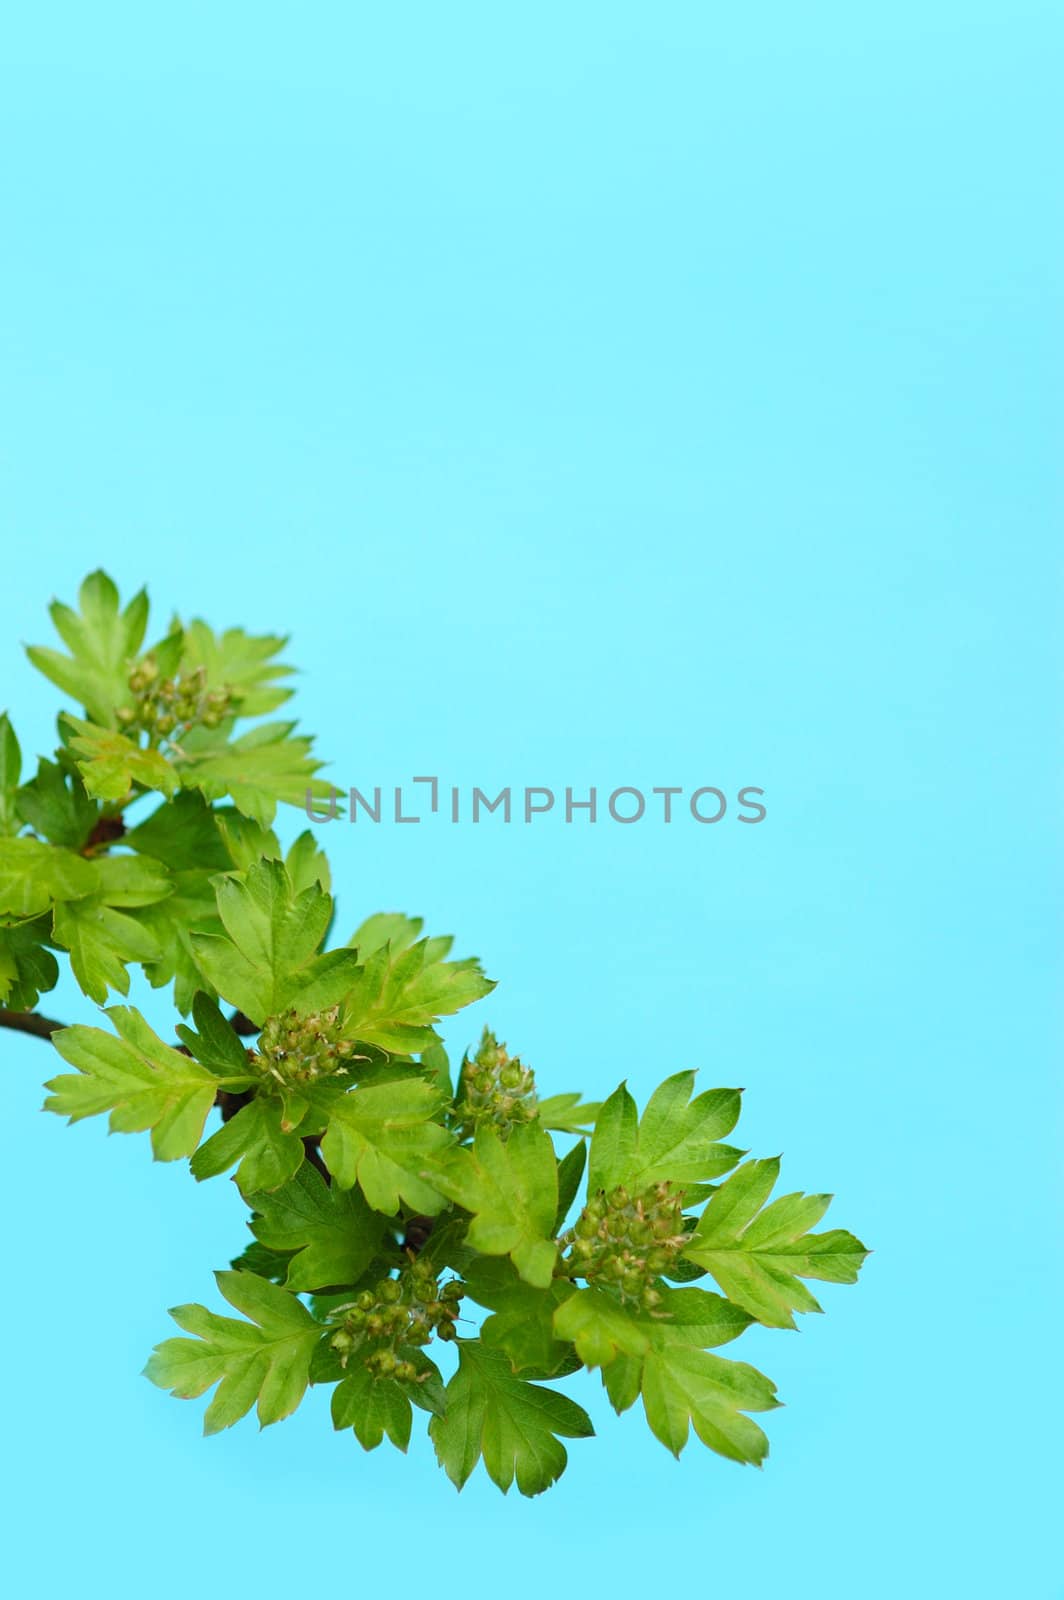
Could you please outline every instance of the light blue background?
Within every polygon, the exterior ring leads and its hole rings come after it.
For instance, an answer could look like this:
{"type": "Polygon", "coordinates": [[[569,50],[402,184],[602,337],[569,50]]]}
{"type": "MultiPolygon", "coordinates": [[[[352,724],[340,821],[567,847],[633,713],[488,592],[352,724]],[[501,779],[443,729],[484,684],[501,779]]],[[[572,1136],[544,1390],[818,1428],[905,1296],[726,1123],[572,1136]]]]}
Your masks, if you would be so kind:
{"type": "MultiPolygon", "coordinates": [[[[612,4],[33,7],[7,20],[0,97],[4,165],[2,498],[4,619],[0,679],[29,751],[46,746],[58,701],[15,643],[49,638],[44,606],[99,562],[168,609],[292,633],[303,717],[341,782],[390,783],[423,771],[460,784],[762,784],[766,824],[332,829],[343,926],[380,907],[414,910],[484,959],[500,989],[447,1036],[458,1049],[487,1018],[533,1062],[545,1089],[650,1087],[679,1066],[747,1089],[742,1144],[784,1156],[787,1186],[835,1189],[837,1218],[876,1247],[859,1290],[826,1289],[828,1316],[733,1347],[775,1376],[788,1407],[767,1419],[773,1455],[761,1474],[690,1448],[681,1465],[583,1383],[602,1438],[574,1445],[563,1485],[531,1504],[476,1481],[457,1499],[422,1438],[407,1461],[332,1434],[321,1394],[283,1427],[200,1441],[200,1405],[175,1403],[136,1376],[173,1303],[214,1295],[209,1272],[242,1246],[242,1212],[232,1188],[151,1164],[146,1142],[38,1116],[44,1047],[5,1035],[7,1552],[16,1592],[120,1597],[370,1592],[384,1574],[405,1594],[438,1583],[459,1594],[693,1591],[827,1597],[1057,1595],[1049,1522],[1058,1457],[1059,1304],[1050,1223],[1058,1149],[1051,993],[1061,861],[1052,837],[1059,394],[1059,12],[1048,4],[612,4]]],[[[71,1020],[93,1012],[66,984],[48,1006],[71,1020]]]]}

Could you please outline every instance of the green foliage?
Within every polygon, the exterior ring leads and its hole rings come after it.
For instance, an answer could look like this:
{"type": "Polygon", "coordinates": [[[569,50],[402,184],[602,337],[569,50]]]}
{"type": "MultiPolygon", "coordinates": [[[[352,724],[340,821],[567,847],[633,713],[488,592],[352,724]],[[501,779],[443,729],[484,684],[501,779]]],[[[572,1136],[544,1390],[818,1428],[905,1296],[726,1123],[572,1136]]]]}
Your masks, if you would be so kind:
{"type": "Polygon", "coordinates": [[[565,1395],[515,1375],[506,1356],[473,1341],[461,1343],[459,1368],[447,1386],[445,1414],[432,1419],[429,1430],[441,1465],[460,1490],[481,1458],[492,1481],[505,1493],[516,1479],[519,1492],[532,1497],[551,1486],[565,1469],[568,1457],[560,1438],[586,1438],[594,1431],[586,1412],[565,1395]]]}
{"type": "Polygon", "coordinates": [[[725,1142],[741,1112],[740,1090],[694,1091],[695,1073],[679,1070],[653,1091],[642,1113],[624,1083],[600,1105],[570,1091],[541,1096],[533,1069],[487,1029],[453,1074],[436,1024],[492,992],[477,960],[451,957],[452,939],[424,934],[421,920],[392,912],[369,915],[346,942],[334,942],[329,868],[310,829],[284,851],[272,826],[278,804],[300,805],[321,790],[310,742],[289,723],[257,722],[289,698],[281,638],[175,620],[148,650],[146,593],[123,605],[111,579],[95,572],[82,585],[76,610],[56,601],[51,614],[65,651],[33,646],[29,657],[73,702],[60,718],[60,746],[27,781],[11,720],[0,715],[0,1020],[18,1024],[57,981],[63,960],[90,1002],[129,992],[133,967],[174,998],[176,1042],[162,1038],[132,1006],[110,1006],[103,1026],[76,1023],[52,1034],[67,1071],[50,1080],[47,1108],[73,1121],[104,1114],[115,1132],[149,1132],[156,1160],[185,1160],[201,1182],[233,1170],[252,1238],[218,1286],[238,1318],[189,1304],[171,1313],[184,1335],[157,1346],[146,1375],[184,1399],[215,1389],[204,1420],[211,1434],[256,1409],[263,1425],[289,1416],[311,1385],[331,1390],[331,1421],[369,1451],[386,1441],[405,1452],[420,1411],[443,1469],[460,1489],[479,1463],[500,1489],[538,1495],[564,1471],[567,1441],[593,1433],[582,1407],[545,1383],[594,1372],[618,1414],[641,1402],[652,1435],[678,1456],[691,1433],[723,1458],[760,1466],[769,1444],[755,1417],[777,1405],[773,1382],[747,1363],[717,1354],[753,1324],[790,1329],[795,1313],[821,1310],[806,1282],[854,1283],[866,1250],[849,1232],[815,1232],[830,1197],[772,1194],[780,1167],[725,1142]]]}
{"type": "Polygon", "coordinates": [[[866,1253],[857,1238],[841,1229],[818,1234],[809,1231],[827,1211],[832,1196],[791,1194],[765,1205],[779,1173],[779,1159],[747,1162],[712,1196],[683,1254],[711,1273],[728,1296],[766,1326],[794,1328],[793,1312],[820,1312],[821,1306],[799,1280],[804,1277],[845,1284],[854,1283],[866,1253]]]}
{"type": "Polygon", "coordinates": [[[233,1425],[255,1405],[262,1426],[285,1419],[298,1407],[310,1380],[310,1363],[321,1338],[321,1329],[297,1297],[253,1274],[220,1271],[215,1276],[222,1294],[248,1321],[218,1315],[193,1304],[174,1308],[170,1313],[179,1326],[194,1338],[166,1340],[155,1348],[145,1371],[150,1380],[181,1398],[196,1398],[217,1382],[218,1387],[204,1415],[204,1433],[212,1434],[233,1425]]]}

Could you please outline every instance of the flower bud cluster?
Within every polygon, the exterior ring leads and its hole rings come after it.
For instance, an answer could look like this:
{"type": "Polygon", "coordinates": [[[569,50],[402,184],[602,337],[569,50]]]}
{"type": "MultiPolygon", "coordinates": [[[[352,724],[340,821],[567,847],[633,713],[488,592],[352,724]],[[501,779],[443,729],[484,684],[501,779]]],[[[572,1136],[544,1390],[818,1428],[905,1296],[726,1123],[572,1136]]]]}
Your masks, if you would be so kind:
{"type": "Polygon", "coordinates": [[[284,1089],[299,1089],[319,1079],[344,1073],[356,1049],[354,1042],[341,1037],[340,1007],[335,1007],[301,1018],[294,1008],[267,1019],[260,1033],[252,1064],[262,1076],[272,1078],[284,1089]]]}
{"type": "Polygon", "coordinates": [[[235,709],[235,697],[228,687],[207,690],[206,669],[200,666],[176,678],[160,677],[155,657],[149,654],[136,664],[128,678],[128,685],[136,700],[135,706],[119,708],[117,715],[120,724],[125,732],[147,731],[150,735],[165,738],[179,737],[195,726],[218,727],[224,718],[235,709]]]}
{"type": "Polygon", "coordinates": [[[401,1354],[402,1347],[426,1345],[434,1335],[447,1342],[456,1338],[455,1325],[464,1291],[457,1278],[440,1287],[436,1273],[427,1263],[416,1261],[396,1278],[384,1278],[371,1290],[362,1291],[353,1303],[338,1308],[332,1315],[343,1320],[330,1342],[344,1368],[356,1353],[375,1378],[391,1378],[401,1382],[423,1382],[428,1372],[419,1373],[415,1364],[401,1354]]]}
{"type": "Polygon", "coordinates": [[[566,1269],[590,1282],[617,1289],[623,1300],[637,1304],[641,1309],[653,1313],[662,1301],[653,1281],[677,1258],[685,1242],[681,1193],[664,1181],[633,1196],[622,1186],[591,1198],[571,1230],[562,1238],[566,1269]]]}
{"type": "Polygon", "coordinates": [[[462,1063],[458,1094],[458,1108],[467,1135],[483,1124],[491,1125],[505,1138],[514,1126],[532,1121],[536,1114],[535,1074],[516,1057],[510,1057],[504,1044],[499,1044],[490,1030],[485,1030],[475,1057],[462,1063]]]}

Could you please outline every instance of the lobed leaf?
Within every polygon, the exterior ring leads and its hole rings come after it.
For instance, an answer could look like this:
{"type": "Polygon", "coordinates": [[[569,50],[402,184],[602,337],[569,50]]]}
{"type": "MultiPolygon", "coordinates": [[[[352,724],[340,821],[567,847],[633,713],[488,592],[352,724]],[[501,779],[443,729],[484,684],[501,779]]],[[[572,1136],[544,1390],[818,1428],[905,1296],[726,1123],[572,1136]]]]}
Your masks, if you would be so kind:
{"type": "Polygon", "coordinates": [[[357,1190],[327,1185],[317,1170],[308,1162],[303,1162],[289,1182],[272,1193],[247,1193],[247,1201],[255,1213],[250,1227],[261,1244],[274,1251],[291,1252],[284,1286],[295,1291],[308,1291],[353,1284],[364,1274],[380,1248],[385,1220],[370,1209],[357,1190]]]}
{"type": "Polygon", "coordinates": [[[585,1411],[565,1395],[515,1376],[506,1356],[471,1340],[459,1344],[459,1367],[446,1388],[447,1408],[444,1417],[433,1416],[429,1429],[440,1463],[459,1490],[463,1487],[481,1458],[492,1481],[506,1494],[515,1479],[520,1493],[532,1497],[551,1486],[566,1468],[567,1453],[560,1439],[592,1437],[594,1430],[585,1411]]]}
{"type": "Polygon", "coordinates": [[[44,1108],[68,1117],[71,1122],[109,1111],[112,1132],[137,1132],[150,1129],[153,1153],[157,1160],[173,1160],[194,1152],[220,1081],[200,1064],[163,1042],[134,1008],[112,1007],[107,1012],[120,1037],[98,1028],[77,1025],[59,1030],[52,1039],[62,1058],[77,1069],[76,1075],[61,1075],[45,1085],[51,1092],[44,1108]]]}
{"type": "Polygon", "coordinates": [[[296,1297],[255,1274],[229,1271],[215,1274],[224,1298],[249,1321],[218,1315],[198,1305],[178,1306],[170,1312],[177,1325],[194,1338],[170,1338],[156,1347],[144,1371],[149,1380],[183,1399],[196,1398],[217,1383],[218,1388],[204,1415],[204,1432],[209,1435],[235,1424],[255,1405],[262,1427],[284,1419],[297,1408],[308,1386],[312,1358],[323,1331],[296,1297]]]}
{"type": "Polygon", "coordinates": [[[809,1232],[826,1212],[832,1197],[828,1195],[789,1194],[765,1205],[780,1171],[778,1159],[748,1161],[714,1193],[684,1251],[684,1257],[709,1271],[726,1294],[768,1327],[794,1328],[793,1312],[820,1312],[821,1306],[800,1281],[801,1277],[845,1284],[854,1283],[868,1252],[858,1239],[841,1229],[819,1234],[809,1232]]]}
{"type": "Polygon", "coordinates": [[[589,1156],[589,1191],[595,1192],[623,1185],[635,1191],[665,1181],[683,1186],[718,1177],[732,1169],[743,1152],[719,1142],[736,1124],[742,1099],[739,1090],[713,1089],[690,1100],[696,1074],[686,1070],[670,1077],[653,1093],[640,1121],[634,1101],[623,1084],[606,1100],[597,1118],[589,1156]]]}
{"type": "Polygon", "coordinates": [[[467,1237],[470,1247],[487,1255],[508,1255],[524,1280],[540,1288],[549,1287],[558,1250],[553,1236],[558,1204],[557,1164],[549,1136],[532,1122],[512,1129],[505,1143],[489,1125],[478,1128],[472,1149],[458,1148],[432,1167],[432,1182],[450,1199],[473,1214],[467,1237]]]}

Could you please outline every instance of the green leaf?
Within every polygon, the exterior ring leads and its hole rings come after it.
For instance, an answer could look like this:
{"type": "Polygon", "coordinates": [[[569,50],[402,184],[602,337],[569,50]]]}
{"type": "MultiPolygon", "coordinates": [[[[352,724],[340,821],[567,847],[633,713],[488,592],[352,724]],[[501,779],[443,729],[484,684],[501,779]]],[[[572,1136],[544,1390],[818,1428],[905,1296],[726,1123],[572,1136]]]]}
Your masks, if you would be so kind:
{"type": "Polygon", "coordinates": [[[578,1192],[586,1163],[587,1157],[587,1147],[582,1140],[575,1145],[558,1164],[557,1182],[558,1186],[558,1204],[554,1229],[555,1235],[561,1231],[578,1192]]]}
{"type": "Polygon", "coordinates": [[[778,1406],[773,1382],[748,1364],[726,1360],[690,1346],[671,1344],[651,1351],[645,1358],[642,1379],[644,1409],[653,1434],[677,1457],[688,1440],[689,1424],[705,1445],[726,1458],[745,1464],[761,1465],[768,1452],[768,1442],[761,1428],[742,1413],[768,1411],[778,1406]]]}
{"type": "Polygon", "coordinates": [[[141,746],[124,734],[109,728],[101,728],[65,713],[62,720],[73,731],[68,747],[74,752],[87,795],[102,801],[120,801],[130,794],[135,784],[170,795],[177,788],[177,778],[173,766],[156,750],[141,746]]]}
{"type": "Polygon", "coordinates": [[[364,1450],[370,1451],[378,1447],[385,1436],[402,1452],[406,1452],[411,1434],[412,1408],[403,1386],[391,1379],[377,1378],[362,1365],[346,1376],[333,1391],[331,1409],[334,1428],[340,1430],[351,1427],[364,1450]]]}
{"type": "Polygon", "coordinates": [[[431,1419],[429,1430],[440,1462],[456,1487],[462,1489],[481,1457],[492,1481],[506,1494],[515,1479],[520,1493],[531,1497],[549,1488],[564,1471],[568,1457],[560,1438],[585,1438],[593,1435],[592,1423],[583,1409],[565,1395],[515,1376],[506,1356],[469,1340],[459,1344],[459,1368],[447,1386],[447,1414],[431,1419]]]}
{"type": "Polygon", "coordinates": [[[458,1147],[433,1168],[432,1180],[447,1197],[474,1215],[467,1236],[470,1247],[487,1255],[508,1255],[521,1276],[532,1285],[545,1289],[550,1284],[558,1250],[553,1233],[558,1204],[557,1165],[550,1137],[533,1123],[514,1127],[505,1144],[490,1126],[479,1127],[472,1150],[458,1147]]]}
{"type": "Polygon", "coordinates": [[[229,795],[240,811],[266,829],[272,824],[278,801],[303,808],[308,788],[316,798],[328,794],[328,786],[313,776],[323,764],[311,756],[312,739],[293,735],[295,723],[272,723],[255,727],[236,740],[225,742],[184,740],[181,746],[186,758],[180,765],[181,782],[185,787],[198,789],[211,801],[229,795]]]}
{"type": "Polygon", "coordinates": [[[730,1170],[744,1153],[718,1141],[736,1124],[742,1099],[739,1090],[710,1089],[689,1102],[696,1075],[689,1070],[669,1077],[652,1095],[641,1120],[637,1121],[636,1106],[623,1084],[605,1103],[599,1114],[591,1144],[589,1186],[591,1193],[621,1185],[638,1190],[666,1180],[681,1185],[715,1178],[730,1170]]]}
{"type": "Polygon", "coordinates": [[[454,1094],[454,1088],[451,1077],[449,1059],[442,1043],[437,1043],[422,1051],[420,1055],[421,1064],[445,1101],[452,1101],[454,1094]]]}
{"type": "Polygon", "coordinates": [[[230,1081],[246,1079],[240,1087],[250,1086],[254,1081],[254,1076],[249,1070],[246,1047],[214,1001],[201,991],[195,995],[192,1004],[193,1018],[198,1032],[184,1024],[178,1024],[176,1031],[193,1056],[216,1075],[230,1081]]]}
{"type": "Polygon", "coordinates": [[[480,1256],[473,1259],[463,1273],[467,1291],[476,1303],[493,1311],[480,1328],[480,1336],[486,1347],[505,1353],[514,1370],[529,1376],[551,1377],[574,1368],[572,1344],[555,1337],[553,1321],[556,1310],[572,1292],[570,1283],[562,1279],[553,1280],[546,1289],[535,1288],[522,1279],[508,1260],[480,1256]]]}
{"type": "Polygon", "coordinates": [[[225,935],[191,934],[191,952],[215,989],[258,1024],[292,1004],[304,1014],[338,1002],[354,978],[356,966],[349,950],[316,957],[332,915],[332,901],[316,881],[297,895],[283,863],[266,859],[244,872],[215,879],[218,912],[225,935]]]}
{"type": "MultiPolygon", "coordinates": [[[[89,837],[100,814],[99,805],[88,798],[79,774],[65,769],[62,765],[40,758],[36,777],[18,791],[16,803],[20,815],[30,827],[53,844],[80,851],[89,837]]],[[[59,757],[75,765],[66,752],[62,750],[59,757]]]]}
{"type": "Polygon", "coordinates": [[[21,772],[21,755],[20,748],[8,716],[5,712],[0,715],[0,835],[13,835],[19,831],[20,823],[16,808],[15,798],[21,772]]]}
{"type": "Polygon", "coordinates": [[[117,590],[110,578],[100,570],[87,576],[79,592],[79,613],[57,601],[49,608],[52,620],[70,655],[46,647],[28,646],[27,655],[36,667],[101,725],[113,726],[116,708],[129,702],[128,667],[142,645],[148,616],[148,602],[145,590],[141,590],[122,611],[117,590]]]}
{"type": "Polygon", "coordinates": [[[213,986],[199,962],[193,941],[195,934],[220,935],[224,932],[218,915],[213,875],[210,871],[178,870],[171,877],[172,893],[164,900],[141,911],[137,919],[151,934],[157,945],[157,958],[144,963],[144,971],[154,988],[174,983],[174,1003],[179,1013],[188,1014],[197,991],[213,992],[213,986]]]}
{"type": "Polygon", "coordinates": [[[853,1283],[868,1252],[858,1239],[841,1229],[818,1234],[809,1233],[828,1208],[832,1196],[791,1194],[765,1205],[779,1174],[779,1159],[748,1161],[714,1193],[683,1254],[710,1272],[727,1296],[768,1327],[794,1328],[793,1312],[819,1312],[821,1307],[799,1278],[810,1278],[842,1284],[853,1283]]]}
{"type": "Polygon", "coordinates": [[[96,858],[91,864],[95,880],[95,892],[106,905],[119,908],[137,908],[155,904],[170,895],[173,890],[173,880],[162,865],[130,855],[113,854],[96,858]]]}
{"type": "Polygon", "coordinates": [[[220,1385],[205,1414],[204,1432],[210,1435],[234,1424],[256,1403],[261,1426],[281,1421],[297,1408],[308,1386],[311,1360],[323,1332],[296,1296],[254,1274],[230,1271],[215,1274],[223,1297],[250,1322],[218,1315],[198,1305],[179,1306],[169,1313],[181,1328],[195,1338],[170,1338],[155,1348],[144,1373],[154,1383],[181,1398],[197,1398],[215,1383],[220,1385]]]}
{"type": "Polygon", "coordinates": [[[369,1209],[357,1190],[328,1186],[310,1162],[303,1162],[292,1179],[275,1193],[247,1193],[248,1203],[257,1214],[250,1225],[258,1241],[273,1251],[296,1252],[289,1261],[285,1285],[293,1291],[320,1291],[357,1282],[378,1252],[384,1228],[384,1220],[369,1209]]]}
{"type": "Polygon", "coordinates": [[[401,913],[376,913],[365,920],[347,941],[349,946],[356,949],[361,962],[365,963],[378,951],[389,945],[394,958],[417,942],[423,926],[423,919],[409,917],[401,913]]]}
{"type": "Polygon", "coordinates": [[[293,1179],[304,1160],[304,1148],[301,1136],[286,1124],[284,1107],[275,1100],[257,1094],[198,1149],[191,1162],[192,1175],[199,1181],[219,1175],[239,1161],[236,1179],[242,1193],[276,1190],[293,1179]]]}
{"type": "Polygon", "coordinates": [[[419,1054],[437,1041],[431,1024],[442,1015],[451,1014],[489,993],[496,986],[483,975],[479,962],[474,959],[451,962],[444,960],[453,941],[448,938],[424,939],[396,953],[390,944],[380,945],[358,969],[345,1001],[345,1032],[348,1036],[398,1053],[419,1054]]]}
{"type": "Polygon", "coordinates": [[[198,792],[188,790],[179,792],[159,806],[140,824],[125,834],[123,843],[139,853],[154,858],[174,870],[228,871],[234,864],[222,838],[215,814],[198,792]]]}
{"type": "Polygon", "coordinates": [[[441,1104],[436,1090],[422,1079],[408,1079],[356,1089],[337,1100],[330,1109],[328,1126],[322,1141],[322,1154],[336,1184],[347,1189],[358,1183],[371,1207],[389,1216],[397,1212],[402,1200],[417,1212],[435,1216],[444,1206],[444,1196],[435,1188],[434,1161],[451,1142],[451,1135],[433,1118],[441,1104]]]}
{"type": "Polygon", "coordinates": [[[739,1336],[754,1318],[722,1297],[699,1289],[661,1289],[661,1304],[653,1314],[626,1304],[609,1292],[595,1287],[569,1291],[554,1316],[553,1328],[557,1338],[574,1343],[578,1354],[585,1365],[607,1367],[620,1356],[643,1358],[652,1349],[675,1343],[692,1344],[701,1348],[723,1344],[739,1336]]]}
{"type": "Polygon", "coordinates": [[[634,1162],[638,1132],[638,1116],[635,1102],[623,1083],[604,1102],[598,1115],[590,1149],[588,1186],[589,1194],[611,1189],[622,1183],[634,1162]]]}
{"type": "Polygon", "coordinates": [[[69,952],[72,970],[83,992],[102,1005],[105,1001],[109,987],[127,995],[129,988],[128,963],[153,961],[159,958],[159,947],[151,931],[130,915],[107,906],[98,895],[55,906],[53,924],[54,940],[69,952]]]}
{"type": "Polygon", "coordinates": [[[601,1110],[601,1104],[594,1102],[582,1102],[580,1093],[565,1093],[538,1100],[537,1113],[539,1122],[542,1127],[556,1131],[577,1134],[591,1133],[596,1118],[601,1110]]]}
{"type": "Polygon", "coordinates": [[[41,993],[51,990],[58,981],[59,969],[54,956],[45,946],[50,923],[46,917],[10,926],[0,925],[0,1005],[12,1010],[30,1010],[35,1007],[41,993]]]}
{"type": "Polygon", "coordinates": [[[275,833],[271,829],[262,827],[233,807],[214,807],[213,816],[234,867],[243,872],[264,859],[281,860],[283,855],[275,833]]]}
{"type": "Polygon", "coordinates": [[[285,1253],[272,1251],[263,1246],[256,1240],[252,1240],[240,1254],[229,1263],[233,1270],[252,1272],[282,1286],[287,1273],[289,1257],[285,1253]]]}
{"type": "Polygon", "coordinates": [[[197,1145],[219,1084],[217,1079],[201,1065],[160,1040],[136,1009],[112,1006],[107,1013],[121,1037],[97,1028],[77,1025],[59,1030],[52,1040],[63,1059],[77,1069],[77,1075],[61,1075],[45,1085],[51,1092],[44,1108],[68,1117],[71,1123],[109,1110],[111,1131],[129,1133],[151,1129],[154,1157],[165,1162],[190,1155],[197,1145]]]}
{"type": "Polygon", "coordinates": [[[30,837],[0,838],[0,916],[24,918],[39,916],[55,902],[75,899],[92,893],[97,881],[92,864],[72,852],[30,837]]]}
{"type": "Polygon", "coordinates": [[[291,696],[292,690],[278,684],[277,680],[290,675],[293,669],[274,659],[287,643],[286,637],[266,635],[252,636],[237,627],[216,635],[204,622],[196,619],[184,628],[183,671],[192,671],[203,665],[208,689],[228,688],[238,701],[238,714],[242,717],[256,717],[277,708],[291,696]]]}
{"type": "Polygon", "coordinates": [[[315,835],[306,829],[296,839],[286,854],[285,863],[296,894],[317,884],[326,892],[330,889],[331,875],[327,858],[318,845],[315,835]]]}

